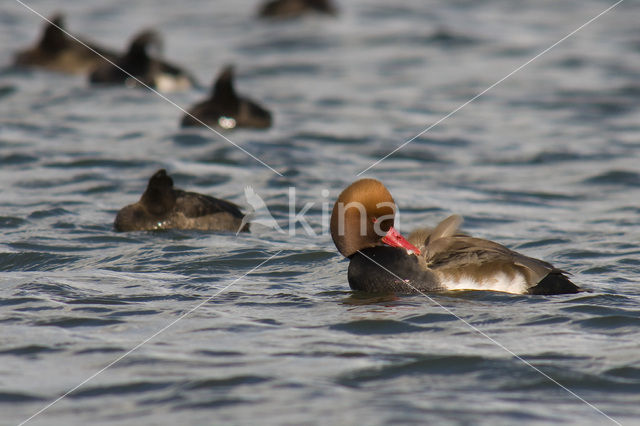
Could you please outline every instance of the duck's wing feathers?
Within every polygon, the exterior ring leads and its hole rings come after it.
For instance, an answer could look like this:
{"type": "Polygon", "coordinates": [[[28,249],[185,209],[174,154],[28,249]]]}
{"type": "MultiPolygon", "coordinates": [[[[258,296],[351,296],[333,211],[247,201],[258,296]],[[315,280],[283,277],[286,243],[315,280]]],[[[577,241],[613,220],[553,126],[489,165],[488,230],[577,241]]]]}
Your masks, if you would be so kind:
{"type": "Polygon", "coordinates": [[[434,228],[429,237],[429,241],[436,241],[437,239],[449,237],[453,236],[457,233],[459,228],[463,221],[462,216],[454,214],[448,217],[442,221],[434,228]]]}
{"type": "Polygon", "coordinates": [[[433,228],[429,228],[425,227],[426,228],[420,228],[413,231],[408,235],[407,239],[410,243],[416,247],[422,252],[424,251],[425,244],[428,239],[433,232],[433,228]]]}
{"type": "Polygon", "coordinates": [[[407,240],[422,251],[426,249],[429,244],[441,238],[451,237],[456,235],[461,236],[466,235],[459,232],[459,228],[463,221],[462,217],[459,215],[451,215],[442,221],[434,228],[419,228],[410,233],[407,240]]]}
{"type": "Polygon", "coordinates": [[[175,210],[182,212],[187,218],[194,218],[212,214],[226,212],[238,218],[244,217],[237,205],[228,201],[219,199],[201,194],[176,190],[177,196],[175,210]]]}
{"type": "Polygon", "coordinates": [[[428,266],[433,269],[442,269],[464,271],[474,270],[488,272],[499,272],[512,273],[516,271],[524,274],[529,285],[535,285],[551,272],[563,273],[557,270],[549,263],[522,255],[492,241],[464,236],[453,236],[438,239],[429,243],[425,248],[423,255],[428,266]]]}

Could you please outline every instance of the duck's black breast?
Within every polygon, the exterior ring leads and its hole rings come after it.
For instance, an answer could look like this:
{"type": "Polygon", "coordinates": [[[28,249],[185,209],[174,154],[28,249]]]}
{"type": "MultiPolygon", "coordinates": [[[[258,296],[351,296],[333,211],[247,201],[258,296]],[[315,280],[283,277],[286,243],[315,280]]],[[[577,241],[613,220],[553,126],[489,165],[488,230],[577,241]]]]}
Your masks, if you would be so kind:
{"type": "Polygon", "coordinates": [[[348,271],[348,280],[351,288],[355,290],[376,292],[416,293],[420,291],[430,291],[441,290],[435,275],[421,264],[417,256],[408,254],[405,249],[385,246],[379,246],[364,249],[354,254],[351,258],[348,271]]]}

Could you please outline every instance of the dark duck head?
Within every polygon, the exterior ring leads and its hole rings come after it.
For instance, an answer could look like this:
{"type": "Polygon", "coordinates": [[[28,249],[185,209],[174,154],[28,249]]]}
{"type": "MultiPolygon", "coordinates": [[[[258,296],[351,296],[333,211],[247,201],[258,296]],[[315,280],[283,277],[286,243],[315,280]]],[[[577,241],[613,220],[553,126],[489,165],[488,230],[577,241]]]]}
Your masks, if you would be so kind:
{"type": "Polygon", "coordinates": [[[47,24],[38,45],[43,51],[53,54],[61,51],[68,47],[71,41],[63,30],[66,30],[66,25],[64,17],[62,14],[55,14],[47,24]]]}
{"type": "Polygon", "coordinates": [[[138,202],[127,206],[121,209],[118,213],[114,225],[115,229],[120,231],[143,230],[162,229],[167,216],[172,212],[176,203],[176,195],[173,189],[173,179],[167,175],[165,170],[161,169],[150,178],[146,189],[138,202]]]}

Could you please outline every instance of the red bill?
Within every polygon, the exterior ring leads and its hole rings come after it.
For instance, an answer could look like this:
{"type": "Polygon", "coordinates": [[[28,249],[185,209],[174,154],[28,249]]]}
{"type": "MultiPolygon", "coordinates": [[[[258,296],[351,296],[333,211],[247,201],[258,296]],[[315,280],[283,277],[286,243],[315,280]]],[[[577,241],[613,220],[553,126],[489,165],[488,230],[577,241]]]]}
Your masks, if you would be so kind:
{"type": "Polygon", "coordinates": [[[393,247],[401,247],[407,250],[411,254],[421,255],[420,250],[410,243],[392,226],[388,231],[386,235],[381,240],[386,244],[393,247]]]}

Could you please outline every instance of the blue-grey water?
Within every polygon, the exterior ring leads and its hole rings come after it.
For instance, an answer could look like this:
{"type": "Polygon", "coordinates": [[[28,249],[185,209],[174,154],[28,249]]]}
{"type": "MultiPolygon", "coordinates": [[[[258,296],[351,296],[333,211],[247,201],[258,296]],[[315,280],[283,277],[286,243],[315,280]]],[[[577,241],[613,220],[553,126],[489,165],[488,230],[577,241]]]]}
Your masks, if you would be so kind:
{"type": "MultiPolygon", "coordinates": [[[[346,279],[347,262],[337,253],[323,225],[323,215],[340,191],[372,163],[478,94],[613,4],[613,0],[509,1],[342,0],[338,19],[315,17],[293,22],[257,22],[254,0],[112,1],[32,0],[27,4],[46,16],[63,10],[70,30],[108,46],[123,48],[129,37],[144,27],[156,27],[165,37],[165,57],[192,70],[204,87],[167,96],[184,109],[204,97],[214,76],[225,63],[236,63],[238,91],[259,101],[274,113],[274,127],[267,131],[237,130],[226,135],[283,175],[277,175],[207,129],[182,131],[178,107],[143,89],[89,87],[84,78],[36,71],[3,70],[0,74],[0,424],[19,424],[117,359],[122,359],[29,421],[33,425],[390,424],[640,424],[640,50],[639,3],[627,0],[364,174],[384,181],[401,209],[400,230],[434,224],[452,212],[465,216],[464,230],[556,264],[588,291],[577,295],[521,296],[488,292],[466,292],[378,299],[351,293],[346,279]],[[316,236],[297,225],[295,236],[255,224],[250,234],[235,235],[184,231],[116,233],[111,226],[118,208],[137,200],[153,171],[164,166],[180,188],[231,199],[246,210],[245,185],[261,196],[284,231],[288,231],[290,187],[294,187],[296,212],[313,202],[305,217],[316,236]],[[185,317],[126,356],[122,356],[188,312],[185,317]]],[[[16,1],[5,0],[0,10],[0,65],[9,65],[14,51],[33,43],[40,33],[41,19],[16,1]]]]}

